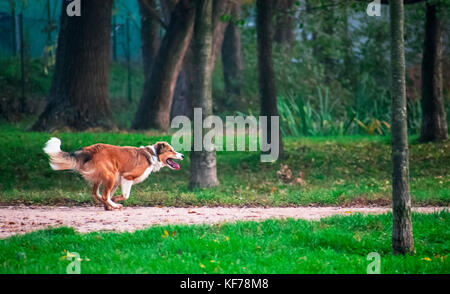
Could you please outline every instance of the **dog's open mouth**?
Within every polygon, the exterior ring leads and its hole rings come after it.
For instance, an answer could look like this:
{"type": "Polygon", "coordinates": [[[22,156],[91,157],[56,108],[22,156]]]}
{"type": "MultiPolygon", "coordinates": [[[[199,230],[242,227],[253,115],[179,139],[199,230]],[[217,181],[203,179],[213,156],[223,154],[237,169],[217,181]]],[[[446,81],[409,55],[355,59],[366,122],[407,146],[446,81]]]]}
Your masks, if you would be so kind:
{"type": "Polygon", "coordinates": [[[169,157],[166,161],[167,165],[171,168],[177,170],[181,169],[180,168],[179,164],[172,159],[170,158],[169,157]]]}

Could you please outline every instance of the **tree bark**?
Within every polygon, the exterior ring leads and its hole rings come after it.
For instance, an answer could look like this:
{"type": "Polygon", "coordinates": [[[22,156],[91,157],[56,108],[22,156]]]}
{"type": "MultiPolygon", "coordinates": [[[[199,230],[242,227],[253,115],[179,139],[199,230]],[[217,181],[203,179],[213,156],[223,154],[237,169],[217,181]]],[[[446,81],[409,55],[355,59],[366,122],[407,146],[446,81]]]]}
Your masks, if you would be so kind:
{"type": "Polygon", "coordinates": [[[112,0],[81,0],[81,16],[68,17],[66,13],[66,8],[69,2],[65,1],[62,6],[61,21],[61,28],[59,34],[55,68],[49,98],[49,102],[32,129],[39,131],[49,131],[66,127],[77,130],[83,130],[94,127],[100,127],[106,129],[110,129],[114,127],[111,116],[108,99],[108,85],[109,73],[112,0]]]}
{"type": "Polygon", "coordinates": [[[212,38],[212,55],[211,59],[212,69],[213,71],[217,55],[220,54],[222,45],[223,43],[225,30],[229,23],[221,21],[221,16],[225,14],[230,14],[233,2],[234,1],[228,0],[221,0],[219,1],[213,1],[212,24],[213,31],[212,38]]]}
{"type": "MultiPolygon", "coordinates": [[[[151,69],[157,54],[159,47],[160,43],[159,34],[159,22],[153,15],[150,10],[151,9],[156,10],[157,6],[156,4],[156,0],[138,0],[141,20],[141,24],[142,56],[143,62],[144,76],[147,77],[151,74],[151,69]]],[[[149,95],[149,92],[142,95],[145,96],[149,95]]]]}
{"type": "MultiPolygon", "coordinates": [[[[222,58],[224,81],[226,93],[230,96],[240,97],[241,93],[241,81],[240,83],[242,68],[243,68],[241,48],[241,36],[240,31],[234,23],[229,23],[224,34],[224,38],[222,46],[222,58]]],[[[238,1],[234,3],[231,11],[234,16],[239,19],[241,15],[241,5],[238,1]]]]}
{"type": "MultiPolygon", "coordinates": [[[[172,107],[170,117],[172,118],[179,115],[191,116],[192,106],[193,72],[194,74],[193,62],[192,43],[191,43],[184,57],[182,68],[178,77],[175,88],[172,107]]],[[[226,0],[219,1],[213,1],[212,23],[213,29],[213,39],[211,63],[211,71],[214,71],[215,62],[216,58],[220,51],[224,40],[224,32],[228,24],[228,23],[220,21],[222,15],[230,12],[234,1],[226,0]]]]}
{"type": "Polygon", "coordinates": [[[144,86],[144,94],[141,99],[132,127],[136,129],[145,129],[154,128],[162,130],[167,130],[170,122],[170,113],[172,102],[174,89],[184,56],[191,39],[192,34],[195,10],[194,0],[180,0],[176,5],[172,13],[170,22],[153,65],[151,73],[146,80],[144,86]]]}
{"type": "Polygon", "coordinates": [[[393,204],[393,222],[392,245],[394,254],[399,254],[414,253],[414,247],[411,216],[411,203],[409,187],[409,171],[407,122],[405,75],[404,34],[404,8],[402,0],[390,0],[391,49],[391,87],[392,113],[391,122],[392,158],[393,170],[392,174],[393,192],[392,196],[393,204]]]}
{"type": "MultiPolygon", "coordinates": [[[[277,106],[277,97],[272,56],[272,43],[273,39],[272,22],[273,1],[257,0],[257,17],[256,21],[257,33],[258,67],[259,77],[259,88],[261,104],[260,116],[267,116],[267,138],[263,138],[266,142],[270,143],[271,133],[271,116],[279,116],[277,106]]],[[[283,153],[283,147],[282,142],[281,133],[279,130],[279,156],[281,157],[283,153]]]]}
{"type": "MultiPolygon", "coordinates": [[[[212,63],[212,48],[213,44],[212,33],[212,14],[213,12],[212,1],[208,0],[196,0],[196,7],[193,42],[193,59],[195,67],[193,94],[193,106],[202,109],[203,119],[212,114],[212,91],[211,87],[212,63]]],[[[194,150],[190,152],[191,165],[190,174],[190,188],[200,187],[201,188],[210,187],[218,185],[216,170],[216,154],[215,150],[207,152],[203,146],[202,151],[194,150]]],[[[204,133],[209,130],[203,130],[204,133]]]]}
{"type": "Polygon", "coordinates": [[[175,88],[172,107],[171,112],[171,118],[180,115],[191,117],[192,107],[192,103],[193,81],[194,71],[193,60],[192,43],[188,48],[184,58],[182,68],[179,75],[175,88]]]}
{"type": "Polygon", "coordinates": [[[277,0],[276,3],[276,10],[277,12],[275,24],[274,41],[280,44],[287,45],[291,44],[294,40],[294,22],[295,18],[291,11],[293,5],[295,1],[293,0],[277,0]]]}
{"type": "Polygon", "coordinates": [[[444,106],[443,91],[442,68],[442,54],[443,50],[442,39],[442,21],[437,15],[439,6],[426,3],[426,10],[425,36],[422,63],[422,98],[421,102],[422,110],[422,117],[421,134],[419,140],[422,142],[437,141],[441,141],[448,138],[448,133],[445,108],[444,106]]]}

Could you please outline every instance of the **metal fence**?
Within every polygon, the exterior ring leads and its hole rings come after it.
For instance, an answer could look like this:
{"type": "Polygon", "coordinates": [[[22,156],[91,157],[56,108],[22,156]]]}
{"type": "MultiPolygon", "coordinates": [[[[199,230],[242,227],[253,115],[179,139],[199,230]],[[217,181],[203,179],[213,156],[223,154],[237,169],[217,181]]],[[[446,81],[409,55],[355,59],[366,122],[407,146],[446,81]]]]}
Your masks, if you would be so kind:
{"type": "MultiPolygon", "coordinates": [[[[38,58],[42,57],[46,51],[46,47],[55,45],[57,41],[62,0],[0,0],[0,58],[5,58],[19,55],[22,48],[26,57],[38,58]]],[[[140,15],[137,0],[115,0],[112,19],[111,40],[111,56],[118,61],[126,61],[129,53],[130,61],[141,61],[140,15]]]]}

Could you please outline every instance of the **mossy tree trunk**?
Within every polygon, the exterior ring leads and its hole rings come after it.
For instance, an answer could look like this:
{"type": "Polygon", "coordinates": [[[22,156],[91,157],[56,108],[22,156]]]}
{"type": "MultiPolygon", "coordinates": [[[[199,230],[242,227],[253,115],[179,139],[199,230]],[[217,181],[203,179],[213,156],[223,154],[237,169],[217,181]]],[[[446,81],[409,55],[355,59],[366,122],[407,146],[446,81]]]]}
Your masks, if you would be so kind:
{"type": "Polygon", "coordinates": [[[392,245],[394,254],[401,254],[412,253],[414,249],[411,215],[411,202],[409,186],[409,160],[408,147],[407,124],[406,92],[405,83],[405,66],[404,43],[404,8],[402,0],[390,0],[391,51],[391,93],[392,107],[391,111],[392,163],[393,168],[392,175],[393,190],[392,194],[393,206],[393,222],[392,245]]]}
{"type": "MultiPolygon", "coordinates": [[[[212,1],[208,0],[196,0],[196,8],[194,29],[193,42],[193,62],[195,67],[195,71],[193,83],[193,107],[202,109],[203,119],[212,114],[212,90],[211,86],[212,66],[212,52],[213,46],[212,29],[212,18],[213,8],[212,1]]],[[[204,188],[218,185],[216,170],[216,154],[215,150],[211,151],[206,151],[204,146],[201,151],[194,150],[190,152],[191,165],[190,174],[190,188],[200,187],[204,188]]],[[[209,130],[203,130],[204,133],[209,130]]],[[[194,143],[196,139],[194,136],[194,143]]]]}
{"type": "MultiPolygon", "coordinates": [[[[190,116],[192,109],[192,95],[194,70],[193,63],[193,56],[192,41],[188,48],[184,58],[182,67],[176,84],[170,118],[180,115],[190,116]]],[[[211,71],[214,71],[215,62],[224,41],[224,32],[228,23],[221,21],[221,16],[230,13],[233,6],[236,0],[223,0],[219,1],[213,1],[212,23],[213,31],[211,66],[211,71]]]]}
{"type": "MultiPolygon", "coordinates": [[[[260,116],[267,116],[267,138],[263,138],[264,141],[270,143],[271,141],[271,116],[279,116],[277,106],[277,96],[272,55],[273,31],[272,23],[273,15],[273,8],[274,2],[263,0],[257,0],[257,17],[256,21],[257,31],[258,68],[259,76],[259,87],[261,106],[260,116]]],[[[281,133],[278,129],[279,137],[278,136],[279,147],[279,156],[282,156],[283,150],[281,133]]]]}
{"type": "MultiPolygon", "coordinates": [[[[151,69],[159,49],[160,42],[159,35],[159,22],[151,12],[150,9],[156,10],[157,6],[156,4],[157,0],[138,0],[139,6],[141,25],[141,36],[142,44],[141,48],[142,52],[143,66],[145,79],[148,80],[151,73],[151,69]]],[[[149,94],[144,94],[142,95],[146,96],[149,94]]]]}
{"type": "Polygon", "coordinates": [[[293,43],[295,38],[294,33],[294,22],[295,18],[293,12],[291,11],[295,0],[276,0],[276,15],[275,24],[274,41],[280,44],[289,45],[293,43]]]}
{"type": "Polygon", "coordinates": [[[445,108],[444,106],[443,91],[442,68],[442,54],[443,50],[442,37],[442,31],[443,29],[442,20],[438,15],[438,5],[427,3],[426,8],[425,36],[422,63],[422,98],[421,102],[422,110],[422,119],[421,132],[419,140],[422,142],[437,141],[441,141],[448,138],[448,133],[445,108]]]}
{"type": "MultiPolygon", "coordinates": [[[[225,89],[228,96],[232,96],[239,98],[241,94],[241,74],[243,66],[241,48],[241,36],[239,28],[235,24],[230,22],[227,27],[224,34],[224,38],[222,46],[222,58],[223,70],[225,89]]],[[[241,5],[240,1],[236,1],[231,8],[231,12],[235,18],[240,19],[241,15],[241,5]]]]}
{"type": "Polygon", "coordinates": [[[112,0],[81,0],[81,16],[69,17],[66,12],[66,7],[70,2],[64,1],[62,7],[61,20],[56,57],[56,64],[47,106],[31,129],[39,131],[51,131],[55,129],[66,128],[81,130],[97,127],[105,129],[110,129],[114,127],[109,106],[108,95],[109,68],[110,62],[110,38],[111,26],[112,0]]]}
{"type": "Polygon", "coordinates": [[[174,89],[184,56],[190,42],[192,34],[195,10],[195,0],[180,0],[176,5],[171,14],[170,21],[165,36],[164,36],[152,67],[151,74],[147,75],[144,85],[143,95],[141,99],[133,122],[132,127],[136,129],[153,129],[167,130],[170,123],[170,113],[172,102],[174,89]]]}

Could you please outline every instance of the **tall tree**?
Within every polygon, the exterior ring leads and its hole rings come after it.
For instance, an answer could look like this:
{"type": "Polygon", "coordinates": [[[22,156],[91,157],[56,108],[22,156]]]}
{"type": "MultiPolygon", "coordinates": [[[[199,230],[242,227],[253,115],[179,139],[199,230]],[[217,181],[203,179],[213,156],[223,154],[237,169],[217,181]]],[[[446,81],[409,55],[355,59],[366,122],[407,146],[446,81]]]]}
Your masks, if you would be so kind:
{"type": "MultiPolygon", "coordinates": [[[[228,95],[239,97],[241,94],[241,86],[240,79],[243,66],[241,48],[241,36],[240,31],[236,24],[232,22],[230,22],[227,27],[224,34],[224,38],[222,46],[222,59],[225,88],[228,95]]],[[[241,5],[240,1],[235,1],[231,9],[231,12],[236,19],[240,19],[241,15],[241,5]]]]}
{"type": "Polygon", "coordinates": [[[223,43],[225,30],[229,23],[221,20],[222,16],[230,13],[232,8],[233,0],[222,0],[220,1],[213,1],[212,24],[212,28],[213,32],[212,37],[212,60],[211,58],[212,70],[213,70],[215,63],[217,55],[221,53],[221,48],[223,43]]]}
{"type": "Polygon", "coordinates": [[[108,97],[109,64],[110,58],[110,36],[111,26],[112,0],[81,0],[81,16],[69,17],[66,12],[66,7],[70,2],[64,1],[62,6],[61,21],[56,58],[56,63],[48,103],[44,111],[32,128],[33,130],[48,131],[58,128],[67,127],[78,130],[83,130],[93,127],[99,127],[107,129],[114,127],[109,106],[108,97]]]}
{"type": "MultiPolygon", "coordinates": [[[[260,116],[267,116],[267,138],[262,138],[266,142],[271,143],[271,116],[279,116],[277,106],[277,97],[272,56],[273,31],[272,24],[274,1],[257,0],[257,17],[256,21],[257,31],[258,68],[259,76],[259,88],[261,104],[260,116]]],[[[278,129],[279,137],[279,155],[282,156],[283,152],[283,147],[282,142],[281,133],[278,129]]]]}
{"type": "MultiPolygon", "coordinates": [[[[144,75],[146,77],[150,75],[152,66],[157,55],[160,43],[159,34],[159,22],[154,13],[157,7],[156,0],[138,0],[139,6],[141,22],[142,58],[143,59],[144,75]]],[[[143,96],[149,95],[148,93],[144,93],[143,96]]]]}
{"type": "Polygon", "coordinates": [[[179,0],[171,14],[169,25],[163,38],[154,63],[152,67],[151,74],[147,76],[144,86],[144,94],[141,99],[132,126],[136,129],[143,129],[154,128],[164,130],[168,129],[170,121],[170,112],[174,89],[184,56],[190,42],[192,34],[195,10],[194,0],[179,0]]]}
{"type": "MultiPolygon", "coordinates": [[[[212,65],[212,50],[213,46],[212,29],[212,16],[213,12],[212,1],[208,0],[196,0],[196,7],[193,42],[193,60],[195,67],[195,71],[193,83],[193,107],[202,109],[203,119],[212,114],[212,91],[211,87],[212,65]]],[[[203,147],[201,151],[195,150],[190,152],[191,165],[190,174],[190,188],[201,187],[210,187],[218,185],[216,170],[216,150],[208,151],[203,147]]],[[[194,146],[197,139],[194,132],[194,146]]]]}
{"type": "Polygon", "coordinates": [[[422,64],[422,98],[421,102],[422,110],[422,119],[421,132],[419,140],[423,142],[444,140],[448,138],[448,133],[445,108],[444,106],[443,91],[442,66],[442,57],[443,47],[442,42],[443,19],[439,18],[438,11],[439,5],[427,3],[426,9],[425,35],[422,64]]]}
{"type": "Polygon", "coordinates": [[[275,6],[276,4],[276,15],[274,35],[274,41],[280,44],[291,44],[294,40],[294,22],[295,18],[292,9],[293,5],[295,1],[293,0],[277,0],[275,6]]]}
{"type": "Polygon", "coordinates": [[[412,253],[414,249],[411,215],[411,202],[409,186],[409,160],[407,128],[407,116],[406,99],[405,76],[404,32],[404,6],[402,0],[389,0],[390,10],[391,42],[391,92],[392,108],[391,112],[392,162],[393,167],[392,176],[393,190],[392,194],[393,206],[393,222],[392,245],[394,254],[401,254],[412,253]]]}
{"type": "MultiPolygon", "coordinates": [[[[180,115],[184,115],[189,116],[192,108],[192,99],[193,77],[194,69],[193,64],[192,41],[184,57],[182,68],[178,77],[174,93],[173,102],[171,112],[171,118],[180,115]]],[[[224,39],[224,32],[228,23],[221,20],[221,16],[230,13],[234,2],[230,0],[223,0],[219,1],[213,1],[212,23],[213,31],[213,43],[212,47],[211,70],[212,72],[214,70],[215,62],[217,56],[220,52],[224,39]]]]}

